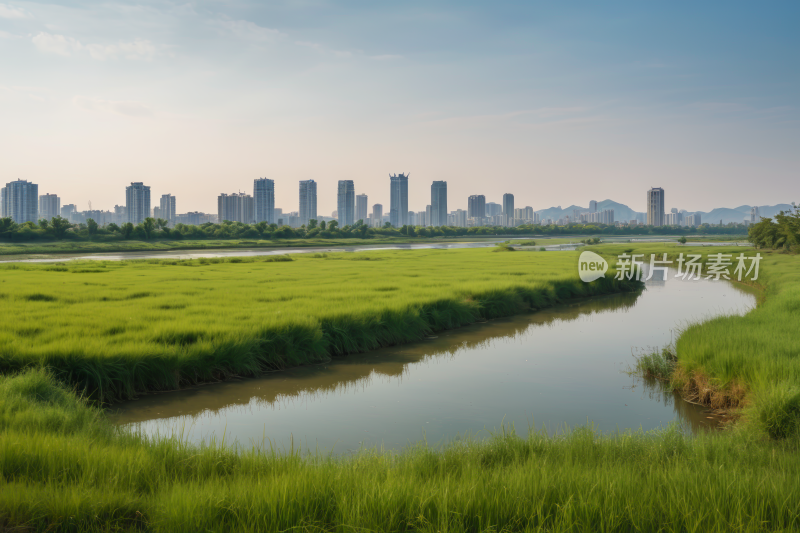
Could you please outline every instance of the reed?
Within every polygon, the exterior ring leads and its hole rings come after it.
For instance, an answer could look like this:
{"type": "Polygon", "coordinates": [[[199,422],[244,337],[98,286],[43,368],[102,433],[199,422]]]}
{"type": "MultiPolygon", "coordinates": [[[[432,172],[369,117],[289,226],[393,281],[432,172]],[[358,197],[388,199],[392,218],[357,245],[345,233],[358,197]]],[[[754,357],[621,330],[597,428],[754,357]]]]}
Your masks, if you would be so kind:
{"type": "Polygon", "coordinates": [[[83,393],[107,401],[129,397],[146,390],[171,390],[186,384],[325,361],[333,357],[413,341],[440,330],[458,327],[480,320],[543,308],[570,298],[637,289],[639,283],[610,280],[586,285],[577,278],[576,256],[568,254],[505,254],[501,257],[485,249],[312,254],[190,260],[153,260],[0,265],[0,295],[7,313],[0,330],[0,372],[8,373],[34,366],[49,367],[61,381],[77,386],[83,393]]]}
{"type": "Polygon", "coordinates": [[[746,434],[688,436],[674,427],[651,433],[628,431],[602,436],[589,427],[566,430],[553,436],[535,430],[523,437],[507,426],[484,440],[465,437],[437,447],[421,443],[396,454],[368,448],[345,458],[258,446],[237,453],[214,442],[197,447],[173,438],[149,439],[110,427],[98,410],[71,393],[44,370],[30,370],[20,375],[0,377],[0,528],[40,531],[605,531],[761,531],[796,530],[800,525],[800,458],[793,440],[775,444],[746,434]]]}

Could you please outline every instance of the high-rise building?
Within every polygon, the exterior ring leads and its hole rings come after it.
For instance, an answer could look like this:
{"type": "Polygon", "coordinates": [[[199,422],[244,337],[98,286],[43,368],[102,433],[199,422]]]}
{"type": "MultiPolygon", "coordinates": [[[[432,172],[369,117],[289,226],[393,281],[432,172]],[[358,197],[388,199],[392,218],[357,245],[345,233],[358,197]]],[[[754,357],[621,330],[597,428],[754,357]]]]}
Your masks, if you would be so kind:
{"type": "Polygon", "coordinates": [[[408,224],[407,216],[408,212],[408,175],[402,174],[396,175],[390,175],[390,202],[389,219],[391,225],[395,227],[401,227],[408,224]]]}
{"type": "Polygon", "coordinates": [[[467,221],[468,217],[467,214],[468,214],[467,210],[459,209],[454,212],[454,227],[467,227],[467,221]]]}
{"type": "Polygon", "coordinates": [[[170,194],[165,194],[161,196],[159,206],[159,216],[155,218],[161,218],[167,220],[172,226],[176,220],[176,197],[170,194]]]}
{"type": "Polygon", "coordinates": [[[132,182],[130,186],[126,187],[126,205],[127,221],[135,225],[143,222],[146,218],[150,217],[151,212],[150,191],[150,187],[145,185],[141,182],[132,182]]]}
{"type": "Polygon", "coordinates": [[[589,206],[589,211],[590,213],[594,213],[597,212],[597,201],[593,200],[591,200],[589,206]]]}
{"type": "Polygon", "coordinates": [[[482,218],[486,217],[486,210],[485,208],[486,204],[484,195],[473,195],[468,198],[468,218],[482,218]]]}
{"type": "Polygon", "coordinates": [[[362,223],[366,224],[368,215],[368,196],[365,194],[361,194],[356,196],[356,221],[362,221],[362,223]]]}
{"type": "Polygon", "coordinates": [[[60,198],[55,194],[47,194],[39,196],[39,209],[38,218],[48,220],[60,216],[60,198]]]}
{"type": "Polygon", "coordinates": [[[374,204],[372,212],[372,225],[375,227],[381,227],[382,225],[383,212],[383,208],[382,204],[374,204]]]}
{"type": "Polygon", "coordinates": [[[664,190],[661,188],[653,188],[647,191],[647,225],[656,226],[663,226],[664,224],[665,205],[664,200],[664,190]]]}
{"type": "Polygon", "coordinates": [[[255,212],[254,216],[255,222],[260,222],[275,223],[276,219],[275,212],[275,201],[274,180],[265,178],[254,179],[253,195],[255,212]]]}
{"type": "Polygon", "coordinates": [[[503,209],[502,213],[505,217],[506,220],[505,225],[511,225],[514,217],[514,210],[515,200],[514,195],[510,193],[503,194],[503,209]]]}
{"type": "Polygon", "coordinates": [[[307,226],[310,220],[317,220],[317,183],[312,179],[299,182],[299,210],[300,224],[307,226]]]}
{"type": "Polygon", "coordinates": [[[751,208],[750,217],[750,222],[754,224],[761,221],[760,220],[761,218],[759,212],[759,208],[755,206],[751,208]]]}
{"type": "Polygon", "coordinates": [[[337,207],[338,223],[340,227],[351,226],[355,223],[355,199],[354,184],[352,180],[339,180],[338,184],[337,207]]]}
{"type": "Polygon", "coordinates": [[[421,225],[427,226],[431,226],[432,214],[432,208],[431,204],[426,206],[425,215],[425,223],[421,225]]]}
{"type": "Polygon", "coordinates": [[[253,197],[245,193],[234,193],[229,195],[224,193],[218,196],[218,219],[221,224],[223,221],[238,222],[247,224],[251,224],[255,222],[255,206],[253,197]]]}
{"type": "MultiPolygon", "coordinates": [[[[67,204],[62,206],[60,212],[60,216],[65,219],[71,222],[75,213],[77,213],[77,206],[74,204],[67,204]]],[[[122,222],[122,223],[126,222],[127,218],[122,222]]]]}
{"type": "Polygon", "coordinates": [[[494,202],[486,202],[485,207],[485,211],[486,217],[493,217],[502,213],[502,205],[494,202]]]}
{"type": "Polygon", "coordinates": [[[25,222],[38,222],[38,185],[24,180],[18,180],[7,183],[0,191],[0,209],[2,218],[10,218],[16,223],[21,224],[25,222]]]}
{"type": "Polygon", "coordinates": [[[431,188],[431,192],[430,217],[427,221],[427,225],[436,227],[447,225],[447,181],[433,181],[431,188]]]}
{"type": "Polygon", "coordinates": [[[699,213],[695,213],[686,216],[685,218],[686,222],[686,226],[692,227],[696,227],[701,225],[701,216],[699,213]]]}

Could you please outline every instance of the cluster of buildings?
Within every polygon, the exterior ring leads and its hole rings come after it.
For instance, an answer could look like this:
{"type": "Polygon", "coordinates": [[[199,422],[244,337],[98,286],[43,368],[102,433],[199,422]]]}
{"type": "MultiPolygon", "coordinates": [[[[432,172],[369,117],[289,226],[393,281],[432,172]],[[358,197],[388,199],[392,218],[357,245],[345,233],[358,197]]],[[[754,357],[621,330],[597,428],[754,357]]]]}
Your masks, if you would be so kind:
{"type": "MultiPolygon", "coordinates": [[[[101,225],[130,223],[139,224],[149,217],[166,220],[171,227],[179,223],[194,225],[225,220],[246,223],[264,222],[300,228],[311,220],[326,221],[336,220],[341,228],[360,221],[372,227],[393,226],[450,226],[454,227],[497,226],[513,227],[525,224],[545,224],[596,223],[610,225],[637,225],[643,223],[654,226],[674,225],[696,227],[702,224],[701,215],[674,208],[665,213],[664,189],[655,187],[647,191],[647,214],[640,220],[616,221],[613,209],[598,209],[596,200],[591,201],[588,211],[573,210],[572,215],[553,220],[549,218],[542,220],[532,207],[517,208],[513,193],[503,194],[502,204],[486,201],[485,195],[470,195],[467,200],[467,209],[448,210],[447,181],[433,181],[430,190],[430,204],[422,211],[408,211],[408,175],[402,173],[390,176],[390,198],[388,209],[378,202],[370,207],[367,194],[356,194],[353,180],[338,180],[337,209],[330,217],[319,215],[317,208],[317,183],[312,179],[299,182],[299,210],[285,213],[276,207],[274,180],[266,178],[254,179],[252,195],[244,192],[218,195],[216,215],[197,212],[177,213],[176,197],[170,193],[161,195],[156,206],[152,205],[150,187],[136,181],[126,187],[125,206],[115,205],[112,211],[90,210],[79,211],[74,204],[61,205],[59,196],[49,193],[39,196],[38,185],[24,180],[10,182],[0,191],[1,217],[11,217],[17,224],[60,216],[74,223],[81,223],[90,218],[101,225]]],[[[761,218],[755,206],[744,223],[755,223],[761,218]]]]}
{"type": "Polygon", "coordinates": [[[695,227],[702,225],[701,215],[698,213],[689,214],[685,209],[680,211],[676,208],[672,208],[669,214],[665,212],[665,207],[664,190],[661,188],[651,188],[647,193],[647,209],[646,222],[648,225],[659,226],[669,225],[695,227]]]}

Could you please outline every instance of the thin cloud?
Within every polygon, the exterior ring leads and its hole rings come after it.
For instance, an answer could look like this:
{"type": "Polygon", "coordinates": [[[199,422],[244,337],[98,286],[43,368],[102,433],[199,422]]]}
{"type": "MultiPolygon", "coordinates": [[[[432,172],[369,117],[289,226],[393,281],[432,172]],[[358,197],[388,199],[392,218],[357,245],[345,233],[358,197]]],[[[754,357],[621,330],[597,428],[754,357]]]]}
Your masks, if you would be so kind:
{"type": "Polygon", "coordinates": [[[153,43],[147,40],[139,39],[129,42],[122,42],[115,44],[85,44],[73,38],[61,35],[41,32],[31,38],[33,43],[40,51],[63,56],[70,56],[74,53],[87,53],[94,59],[103,61],[104,60],[122,58],[134,60],[150,60],[157,54],[157,48],[153,43]]]}
{"type": "Polygon", "coordinates": [[[0,18],[11,19],[15,19],[30,18],[31,14],[21,8],[15,7],[11,5],[7,4],[0,4],[0,18]]]}
{"type": "Polygon", "coordinates": [[[252,42],[273,42],[278,39],[287,38],[286,34],[277,30],[260,26],[252,22],[244,20],[215,20],[215,24],[225,32],[239,39],[252,42]]]}
{"type": "Polygon", "coordinates": [[[73,104],[78,108],[83,110],[122,115],[137,118],[141,118],[153,116],[153,110],[141,102],[129,101],[114,101],[80,96],[76,96],[73,100],[73,104]]]}
{"type": "Polygon", "coordinates": [[[548,124],[582,122],[588,120],[574,117],[574,115],[588,111],[585,107],[545,107],[540,109],[514,111],[506,113],[460,116],[437,119],[426,121],[427,124],[436,125],[468,127],[473,126],[482,126],[494,123],[517,121],[521,118],[526,118],[528,123],[548,124]],[[549,120],[557,117],[564,117],[556,120],[549,120]]]}

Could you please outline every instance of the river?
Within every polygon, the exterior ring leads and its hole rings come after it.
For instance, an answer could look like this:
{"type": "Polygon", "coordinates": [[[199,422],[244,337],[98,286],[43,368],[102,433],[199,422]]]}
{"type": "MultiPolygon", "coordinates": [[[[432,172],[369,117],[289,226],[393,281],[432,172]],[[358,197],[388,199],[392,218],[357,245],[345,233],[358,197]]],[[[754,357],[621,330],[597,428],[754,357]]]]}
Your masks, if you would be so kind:
{"type": "Polygon", "coordinates": [[[755,306],[754,294],[724,281],[682,281],[670,273],[666,281],[650,281],[642,293],[613,295],[577,301],[538,312],[488,322],[446,332],[420,342],[342,358],[327,364],[293,369],[261,377],[200,386],[175,392],[146,395],[137,400],[115,405],[111,420],[149,435],[178,433],[193,443],[214,439],[245,446],[259,444],[346,453],[364,446],[397,449],[424,439],[430,444],[439,444],[468,434],[480,437],[511,423],[523,434],[531,427],[552,432],[590,423],[603,432],[626,428],[649,430],[677,421],[688,431],[698,431],[719,423],[716,415],[625,373],[634,360],[632,353],[644,348],[666,346],[676,337],[676,328],[720,314],[743,313],[755,306]]]}

